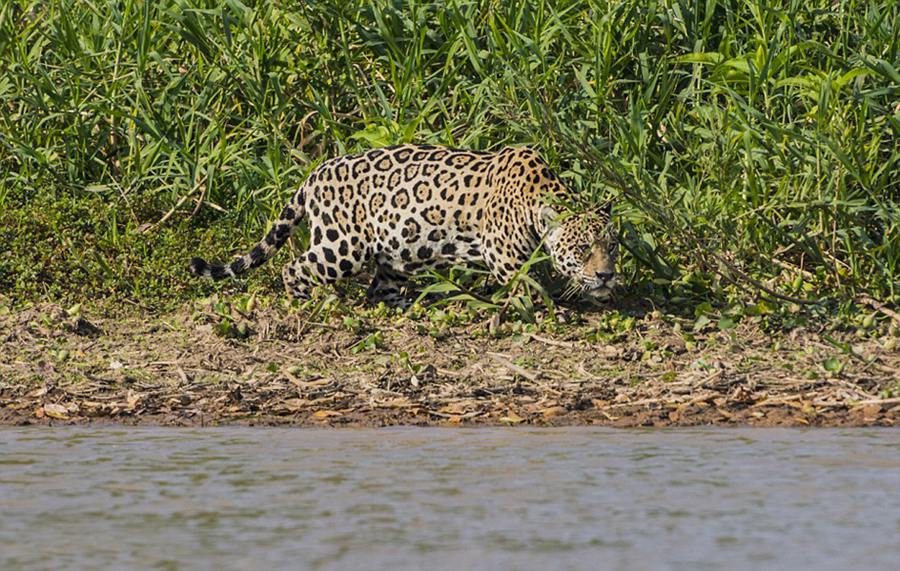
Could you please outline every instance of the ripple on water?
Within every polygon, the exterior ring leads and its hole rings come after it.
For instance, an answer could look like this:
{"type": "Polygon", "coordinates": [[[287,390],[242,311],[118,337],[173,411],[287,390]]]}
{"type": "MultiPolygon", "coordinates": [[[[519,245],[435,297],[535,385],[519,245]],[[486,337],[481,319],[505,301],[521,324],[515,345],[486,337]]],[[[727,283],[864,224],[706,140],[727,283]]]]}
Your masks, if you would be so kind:
{"type": "Polygon", "coordinates": [[[484,569],[517,568],[594,569],[599,560],[611,567],[653,569],[754,569],[758,567],[844,569],[865,561],[867,570],[900,568],[900,493],[900,432],[892,430],[735,430],[481,429],[467,430],[405,429],[344,431],[230,428],[216,429],[6,428],[0,446],[0,568],[258,568],[262,567],[484,569]]]}

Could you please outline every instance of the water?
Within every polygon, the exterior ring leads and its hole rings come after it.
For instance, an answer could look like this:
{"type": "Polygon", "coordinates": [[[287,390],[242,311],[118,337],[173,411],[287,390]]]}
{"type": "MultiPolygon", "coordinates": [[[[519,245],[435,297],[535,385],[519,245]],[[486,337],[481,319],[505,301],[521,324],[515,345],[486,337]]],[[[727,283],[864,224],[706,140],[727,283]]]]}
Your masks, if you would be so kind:
{"type": "Polygon", "coordinates": [[[630,431],[599,429],[465,429],[317,430],[228,428],[216,429],[8,428],[0,430],[0,569],[429,569],[817,569],[900,569],[900,430],[724,430],[630,431]]]}

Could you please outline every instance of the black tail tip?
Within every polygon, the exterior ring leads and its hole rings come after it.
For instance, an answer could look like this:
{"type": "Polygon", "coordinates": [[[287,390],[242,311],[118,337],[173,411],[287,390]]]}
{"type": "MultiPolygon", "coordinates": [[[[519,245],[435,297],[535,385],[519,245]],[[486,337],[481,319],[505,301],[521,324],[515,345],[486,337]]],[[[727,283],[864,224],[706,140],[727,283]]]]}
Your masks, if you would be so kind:
{"type": "Polygon", "coordinates": [[[203,275],[209,266],[207,262],[200,258],[195,257],[191,260],[189,269],[192,274],[197,275],[203,275]]]}

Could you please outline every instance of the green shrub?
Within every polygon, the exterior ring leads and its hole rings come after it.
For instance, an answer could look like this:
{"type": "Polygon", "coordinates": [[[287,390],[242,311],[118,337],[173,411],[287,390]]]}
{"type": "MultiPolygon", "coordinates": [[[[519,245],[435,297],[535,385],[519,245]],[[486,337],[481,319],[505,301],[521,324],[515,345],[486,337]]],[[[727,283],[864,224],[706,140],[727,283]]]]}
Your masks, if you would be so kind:
{"type": "Polygon", "coordinates": [[[0,208],[3,214],[0,286],[23,296],[76,297],[111,293],[174,299],[213,287],[190,282],[182,264],[195,249],[215,258],[251,245],[310,169],[325,157],[377,145],[414,140],[491,150],[510,144],[534,144],[578,192],[584,208],[615,196],[617,221],[628,251],[621,264],[632,291],[669,298],[755,298],[761,287],[781,296],[816,301],[845,301],[863,293],[896,303],[900,260],[900,144],[898,4],[873,1],[708,1],[618,2],[560,0],[255,2],[15,0],[0,5],[0,208]]]}

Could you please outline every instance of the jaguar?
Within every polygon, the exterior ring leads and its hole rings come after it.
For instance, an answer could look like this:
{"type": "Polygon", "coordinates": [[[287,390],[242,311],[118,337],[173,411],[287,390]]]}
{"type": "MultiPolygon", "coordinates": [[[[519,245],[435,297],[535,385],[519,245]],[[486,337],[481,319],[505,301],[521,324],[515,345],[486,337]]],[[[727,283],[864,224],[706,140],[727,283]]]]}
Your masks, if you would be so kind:
{"type": "Polygon", "coordinates": [[[495,152],[454,149],[440,146],[406,144],[332,158],[314,168],[285,206],[266,236],[247,253],[227,264],[209,263],[200,257],[190,260],[191,273],[216,280],[240,275],[265,263],[288,239],[305,218],[309,233],[309,247],[282,269],[283,283],[290,297],[308,300],[312,287],[345,279],[367,270],[373,275],[366,295],[371,302],[404,305],[403,291],[410,276],[427,268],[441,269],[454,264],[480,263],[486,266],[500,284],[506,284],[540,247],[546,251],[556,271],[568,279],[568,291],[595,300],[607,300],[617,283],[615,268],[618,244],[611,226],[611,201],[596,209],[572,209],[574,195],[535,150],[529,147],[507,147],[495,152]]]}

